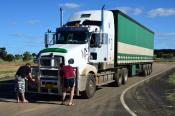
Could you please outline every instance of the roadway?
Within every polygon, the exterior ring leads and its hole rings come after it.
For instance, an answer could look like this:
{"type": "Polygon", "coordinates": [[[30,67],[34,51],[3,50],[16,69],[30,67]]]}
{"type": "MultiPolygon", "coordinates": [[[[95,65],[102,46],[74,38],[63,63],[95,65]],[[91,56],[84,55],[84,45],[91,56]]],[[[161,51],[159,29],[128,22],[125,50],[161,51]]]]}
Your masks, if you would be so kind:
{"type": "MultiPolygon", "coordinates": [[[[61,101],[60,102],[58,96],[38,95],[40,96],[32,95],[28,95],[27,97],[30,102],[31,103],[16,103],[14,89],[14,81],[12,80],[1,80],[0,83],[0,115],[3,116],[12,116],[10,115],[17,116],[55,116],[59,115],[68,116],[114,116],[118,115],[121,116],[129,116],[132,114],[129,114],[123,106],[120,100],[120,97],[122,93],[125,89],[138,82],[143,80],[148,77],[133,77],[128,79],[128,81],[126,85],[122,85],[121,87],[113,87],[109,85],[103,86],[99,88],[98,89],[94,97],[90,99],[83,99],[80,97],[75,97],[75,101],[74,99],[75,105],[73,106],[68,106],[60,105],[61,101]]],[[[133,95],[133,90],[135,94],[137,89],[132,89],[131,92],[127,92],[124,97],[126,104],[132,111],[132,108],[136,114],[137,112],[137,107],[141,104],[137,104],[133,103],[135,99],[131,99],[133,95]],[[137,106],[132,106],[135,105],[137,106]]],[[[171,68],[175,67],[175,64],[169,63],[154,63],[153,67],[153,71],[152,75],[154,75],[163,71],[169,68],[171,68]]],[[[143,109],[139,109],[139,114],[142,114],[142,110],[143,109]]],[[[144,110],[143,110],[144,113],[146,111],[144,110]]]]}

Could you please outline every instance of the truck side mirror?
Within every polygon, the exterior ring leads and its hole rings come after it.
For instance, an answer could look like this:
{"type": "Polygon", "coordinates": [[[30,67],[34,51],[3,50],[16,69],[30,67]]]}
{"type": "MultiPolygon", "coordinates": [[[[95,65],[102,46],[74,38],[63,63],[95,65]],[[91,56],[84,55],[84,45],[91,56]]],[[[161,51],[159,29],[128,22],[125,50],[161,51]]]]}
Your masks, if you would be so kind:
{"type": "Polygon", "coordinates": [[[45,48],[48,48],[48,34],[45,34],[45,48]]]}

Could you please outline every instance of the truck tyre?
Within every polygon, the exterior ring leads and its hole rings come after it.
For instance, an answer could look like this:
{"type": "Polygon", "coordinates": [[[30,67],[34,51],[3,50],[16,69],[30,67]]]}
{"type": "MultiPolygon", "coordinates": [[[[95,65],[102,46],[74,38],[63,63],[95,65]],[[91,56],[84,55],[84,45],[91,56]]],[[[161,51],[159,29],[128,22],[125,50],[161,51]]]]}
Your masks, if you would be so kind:
{"type": "Polygon", "coordinates": [[[144,64],[143,67],[143,76],[147,76],[148,74],[148,68],[146,64],[144,64]]]}
{"type": "Polygon", "coordinates": [[[150,64],[147,64],[147,75],[150,75],[151,71],[150,70],[150,64]]]}
{"type": "Polygon", "coordinates": [[[150,71],[151,69],[151,74],[153,69],[152,68],[152,64],[150,64],[150,69],[151,67],[150,71]]]}
{"type": "Polygon", "coordinates": [[[149,64],[149,76],[152,72],[152,64],[149,64]]]}
{"type": "Polygon", "coordinates": [[[114,78],[115,82],[114,80],[114,86],[119,87],[122,83],[122,70],[121,69],[117,69],[117,73],[114,74],[114,78]]]}
{"type": "Polygon", "coordinates": [[[96,84],[95,79],[93,75],[94,74],[88,74],[87,78],[86,87],[85,91],[83,93],[83,97],[88,99],[89,98],[93,97],[95,93],[96,89],[96,84]]]}
{"type": "Polygon", "coordinates": [[[127,68],[123,68],[122,71],[123,75],[122,73],[122,84],[126,84],[126,83],[128,79],[128,72],[127,68]]]}

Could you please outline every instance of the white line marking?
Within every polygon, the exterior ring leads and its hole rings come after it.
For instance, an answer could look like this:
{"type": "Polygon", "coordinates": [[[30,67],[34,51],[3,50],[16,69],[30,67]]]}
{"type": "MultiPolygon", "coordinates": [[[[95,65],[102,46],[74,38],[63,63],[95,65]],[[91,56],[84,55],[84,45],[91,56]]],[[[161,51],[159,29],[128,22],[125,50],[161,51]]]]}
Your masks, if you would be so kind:
{"type": "Polygon", "coordinates": [[[143,80],[138,82],[133,85],[132,85],[124,90],[121,95],[120,98],[120,100],[123,106],[126,110],[127,112],[133,116],[137,116],[136,112],[135,114],[134,112],[135,111],[133,111],[129,108],[125,102],[124,97],[127,91],[136,86],[147,80],[148,80],[156,76],[169,70],[174,67],[171,67],[166,70],[160,72],[160,73],[150,76],[146,77],[147,78],[143,80]]]}

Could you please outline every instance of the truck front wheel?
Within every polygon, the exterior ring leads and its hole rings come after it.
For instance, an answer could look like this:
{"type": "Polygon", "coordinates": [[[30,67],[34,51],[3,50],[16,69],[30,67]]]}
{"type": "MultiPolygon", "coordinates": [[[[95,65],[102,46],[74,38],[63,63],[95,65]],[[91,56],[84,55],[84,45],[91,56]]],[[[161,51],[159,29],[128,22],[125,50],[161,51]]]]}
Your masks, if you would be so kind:
{"type": "Polygon", "coordinates": [[[88,74],[87,78],[86,89],[83,93],[83,96],[86,98],[90,98],[94,96],[96,90],[96,86],[95,79],[93,74],[88,74]]]}

